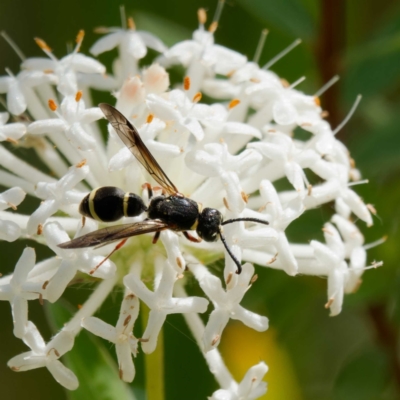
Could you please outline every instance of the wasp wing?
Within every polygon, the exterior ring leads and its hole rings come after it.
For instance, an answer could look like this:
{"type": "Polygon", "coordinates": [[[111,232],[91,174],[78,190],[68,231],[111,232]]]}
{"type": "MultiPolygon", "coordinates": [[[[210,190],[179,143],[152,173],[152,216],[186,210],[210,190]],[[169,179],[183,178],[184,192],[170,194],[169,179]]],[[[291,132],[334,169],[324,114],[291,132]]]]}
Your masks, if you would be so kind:
{"type": "Polygon", "coordinates": [[[70,241],[59,244],[58,247],[65,249],[83,248],[96,246],[99,245],[105,245],[118,240],[147,233],[157,232],[167,228],[167,224],[157,220],[146,220],[134,223],[112,226],[100,229],[90,233],[81,236],[70,241]]]}
{"type": "Polygon", "coordinates": [[[110,123],[122,141],[153,178],[171,195],[178,193],[178,190],[165,173],[142,141],[138,132],[134,126],[116,109],[110,105],[102,102],[99,106],[110,123]]]}

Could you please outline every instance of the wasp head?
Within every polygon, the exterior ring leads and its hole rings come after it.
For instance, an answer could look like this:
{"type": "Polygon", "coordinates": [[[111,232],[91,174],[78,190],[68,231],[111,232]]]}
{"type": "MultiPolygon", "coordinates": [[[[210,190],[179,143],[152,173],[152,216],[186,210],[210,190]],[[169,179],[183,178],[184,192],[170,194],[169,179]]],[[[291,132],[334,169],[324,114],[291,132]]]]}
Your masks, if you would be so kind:
{"type": "Polygon", "coordinates": [[[213,242],[217,240],[222,220],[222,214],[218,210],[210,208],[205,208],[201,213],[198,219],[198,224],[196,230],[199,236],[204,240],[208,242],[213,242]]]}

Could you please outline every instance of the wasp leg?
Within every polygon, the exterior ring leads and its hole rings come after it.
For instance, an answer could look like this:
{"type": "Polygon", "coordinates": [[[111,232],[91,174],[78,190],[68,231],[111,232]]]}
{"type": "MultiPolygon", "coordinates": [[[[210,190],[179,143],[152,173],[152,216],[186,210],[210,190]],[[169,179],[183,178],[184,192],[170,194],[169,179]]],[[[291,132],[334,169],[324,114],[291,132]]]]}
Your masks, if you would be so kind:
{"type": "Polygon", "coordinates": [[[154,236],[152,242],[154,244],[156,244],[160,236],[161,231],[157,231],[154,236]]]}
{"type": "Polygon", "coordinates": [[[153,191],[151,185],[148,183],[144,183],[142,186],[143,189],[147,189],[148,193],[148,195],[149,201],[153,196],[153,191]]]}
{"type": "Polygon", "coordinates": [[[98,268],[107,260],[111,257],[111,255],[115,253],[118,250],[125,244],[128,239],[125,239],[123,240],[115,246],[115,247],[102,261],[89,272],[90,275],[93,275],[98,268]]]}
{"type": "Polygon", "coordinates": [[[190,241],[192,242],[196,242],[197,243],[202,241],[202,239],[201,238],[197,238],[193,236],[188,232],[187,231],[183,231],[184,236],[190,241]]]}
{"type": "Polygon", "coordinates": [[[86,227],[85,226],[86,218],[85,216],[82,216],[82,228],[86,227]]]}

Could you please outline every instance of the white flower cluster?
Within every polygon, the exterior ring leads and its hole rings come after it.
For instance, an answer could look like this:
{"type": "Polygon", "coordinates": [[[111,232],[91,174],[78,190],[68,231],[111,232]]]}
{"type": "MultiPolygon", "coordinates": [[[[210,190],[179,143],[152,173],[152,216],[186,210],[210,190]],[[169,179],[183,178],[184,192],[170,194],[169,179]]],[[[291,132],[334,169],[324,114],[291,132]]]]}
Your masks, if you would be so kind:
{"type": "MultiPolygon", "coordinates": [[[[78,33],[76,49],[70,54],[58,60],[43,40],[35,39],[48,58],[23,59],[21,72],[0,78],[0,93],[7,93],[7,108],[18,122],[6,124],[8,113],[0,114],[0,139],[12,143],[0,147],[0,184],[12,188],[0,194],[0,238],[11,242],[19,238],[28,238],[49,247],[56,254],[52,258],[36,263],[34,248],[26,248],[11,275],[0,278],[0,300],[10,301],[16,335],[32,350],[10,359],[8,365],[17,372],[45,366],[60,384],[72,390],[78,387],[77,377],[58,360],[61,356],[72,349],[75,337],[82,327],[115,344],[121,379],[130,383],[136,374],[132,358],[140,347],[144,353],[155,351],[159,333],[168,314],[183,313],[221,389],[210,395],[212,399],[256,399],[267,391],[262,379],[268,368],[263,362],[251,368],[240,383],[235,382],[223,362],[217,348],[229,319],[236,319],[259,332],[268,329],[268,319],[243,308],[240,301],[256,280],[253,264],[284,270],[289,276],[300,273],[328,277],[328,306],[332,316],[341,312],[344,293],[355,291],[367,266],[366,248],[363,237],[352,219],[352,215],[372,226],[371,210],[352,189],[349,181],[361,179],[347,150],[326,121],[318,97],[306,95],[284,82],[274,73],[236,52],[214,43],[217,19],[206,29],[206,11],[199,10],[199,26],[192,38],[168,48],[152,34],[136,30],[132,19],[128,19],[128,29],[111,28],[101,33],[108,33],[95,43],[90,51],[95,56],[118,47],[118,55],[110,75],[97,60],[79,53],[83,32],[78,33]],[[109,259],[96,268],[113,247],[108,246],[97,249],[60,249],[58,244],[97,229],[99,223],[90,219],[83,224],[77,208],[80,202],[92,188],[111,185],[142,194],[142,185],[148,181],[143,169],[110,126],[106,144],[95,121],[105,117],[99,108],[91,106],[90,88],[113,92],[116,106],[138,129],[143,141],[181,193],[206,206],[220,210],[225,218],[258,218],[269,222],[269,226],[239,222],[224,226],[226,241],[234,256],[245,263],[241,274],[236,274],[236,265],[221,243],[195,243],[170,230],[163,231],[160,236],[166,255],[153,251],[148,236],[133,238],[127,246],[135,247],[134,256],[116,258],[118,267],[109,259]],[[47,345],[28,316],[28,300],[56,302],[79,271],[102,281],[78,312],[47,345]],[[286,228],[306,211],[334,201],[335,213],[323,228],[326,243],[290,243],[285,233],[286,228]],[[92,316],[116,285],[124,286],[125,293],[116,327],[92,316]],[[47,174],[17,157],[11,150],[20,143],[31,146],[51,172],[47,174]],[[225,252],[224,283],[201,263],[202,255],[225,252]],[[138,314],[140,300],[151,309],[148,322],[140,340],[133,335],[133,326],[138,314]],[[27,194],[43,200],[31,216],[14,212],[27,194]],[[171,89],[167,68],[174,64],[183,65],[187,70],[182,84],[171,89]],[[184,286],[189,275],[194,277],[204,292],[204,298],[187,296],[184,286]],[[140,63],[149,47],[161,53],[152,65],[143,67],[140,63]],[[197,314],[207,310],[209,299],[214,306],[205,327],[197,314]],[[278,192],[273,183],[283,178],[291,184],[291,190],[278,192]],[[151,291],[142,280],[143,274],[149,275],[150,268],[155,287],[151,291]],[[309,132],[309,140],[299,140],[293,134],[297,128],[309,132]],[[202,93],[215,100],[211,104],[201,103],[202,93]],[[310,171],[318,178],[312,186],[306,178],[310,171]]],[[[124,222],[143,220],[143,215],[124,222]]]]}

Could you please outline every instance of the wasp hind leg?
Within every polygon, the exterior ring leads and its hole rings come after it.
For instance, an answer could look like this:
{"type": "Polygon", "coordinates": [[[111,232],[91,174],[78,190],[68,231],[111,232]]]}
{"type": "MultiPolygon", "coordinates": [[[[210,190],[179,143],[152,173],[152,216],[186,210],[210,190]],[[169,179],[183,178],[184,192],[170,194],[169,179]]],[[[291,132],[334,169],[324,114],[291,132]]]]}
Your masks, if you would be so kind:
{"type": "Polygon", "coordinates": [[[183,234],[189,241],[197,243],[201,242],[202,240],[201,238],[197,238],[193,236],[188,232],[187,231],[183,231],[183,234]]]}
{"type": "Polygon", "coordinates": [[[115,246],[115,247],[104,259],[89,272],[90,275],[93,275],[100,266],[106,261],[118,250],[125,244],[128,239],[125,239],[123,240],[115,246]]]}

